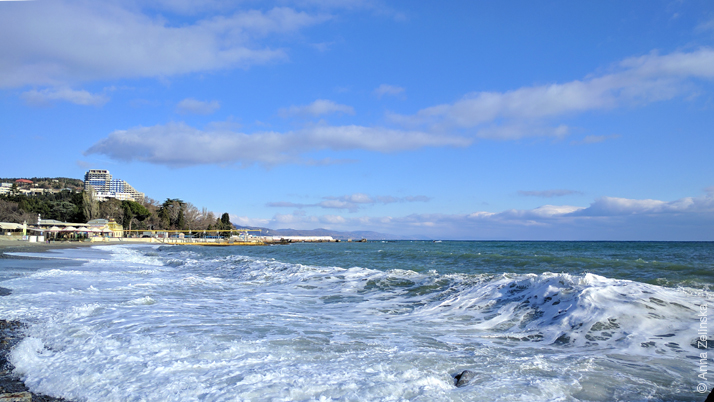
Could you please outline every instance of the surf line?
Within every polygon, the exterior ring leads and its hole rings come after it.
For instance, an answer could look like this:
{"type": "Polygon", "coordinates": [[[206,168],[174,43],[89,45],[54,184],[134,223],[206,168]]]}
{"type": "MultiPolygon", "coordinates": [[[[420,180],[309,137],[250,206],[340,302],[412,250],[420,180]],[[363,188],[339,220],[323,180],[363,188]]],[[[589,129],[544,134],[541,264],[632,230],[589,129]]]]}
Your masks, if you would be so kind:
{"type": "Polygon", "coordinates": [[[703,349],[699,354],[699,366],[698,383],[696,389],[697,392],[704,393],[709,389],[707,376],[708,374],[708,303],[707,303],[709,296],[707,290],[703,290],[701,295],[704,300],[699,306],[699,312],[697,315],[699,322],[697,345],[697,349],[703,349]]]}

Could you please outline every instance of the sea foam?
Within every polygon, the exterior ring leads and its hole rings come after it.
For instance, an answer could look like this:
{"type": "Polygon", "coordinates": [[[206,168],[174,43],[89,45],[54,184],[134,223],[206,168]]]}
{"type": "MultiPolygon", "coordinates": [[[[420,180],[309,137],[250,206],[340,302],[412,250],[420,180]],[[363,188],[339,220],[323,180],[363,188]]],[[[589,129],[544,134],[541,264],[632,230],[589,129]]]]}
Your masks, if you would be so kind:
{"type": "Polygon", "coordinates": [[[692,390],[696,331],[697,293],[690,289],[670,288],[589,274],[480,274],[424,272],[294,264],[271,259],[231,255],[204,255],[186,249],[113,246],[94,248],[83,256],[84,265],[41,271],[2,283],[14,293],[0,299],[0,317],[28,322],[27,336],[9,355],[16,372],[35,391],[76,400],[158,401],[213,400],[495,400],[596,400],[629,399],[634,395],[679,395],[692,390]],[[452,375],[467,368],[478,373],[470,386],[456,389],[452,375]]]}

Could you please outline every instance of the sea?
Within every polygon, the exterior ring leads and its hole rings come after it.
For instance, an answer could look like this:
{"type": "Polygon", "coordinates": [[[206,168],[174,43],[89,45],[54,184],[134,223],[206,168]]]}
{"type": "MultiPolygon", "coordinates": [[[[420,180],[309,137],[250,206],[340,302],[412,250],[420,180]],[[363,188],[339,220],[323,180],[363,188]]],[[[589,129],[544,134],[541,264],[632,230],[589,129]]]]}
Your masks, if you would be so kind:
{"type": "Polygon", "coordinates": [[[15,372],[32,391],[77,401],[703,401],[714,386],[714,242],[550,242],[374,241],[365,243],[295,243],[287,245],[243,247],[206,247],[121,244],[57,250],[44,253],[11,253],[15,258],[0,259],[0,285],[11,293],[0,298],[0,319],[26,322],[25,337],[8,355],[15,372]],[[468,385],[456,387],[455,375],[467,370],[474,374],[468,385]]]}

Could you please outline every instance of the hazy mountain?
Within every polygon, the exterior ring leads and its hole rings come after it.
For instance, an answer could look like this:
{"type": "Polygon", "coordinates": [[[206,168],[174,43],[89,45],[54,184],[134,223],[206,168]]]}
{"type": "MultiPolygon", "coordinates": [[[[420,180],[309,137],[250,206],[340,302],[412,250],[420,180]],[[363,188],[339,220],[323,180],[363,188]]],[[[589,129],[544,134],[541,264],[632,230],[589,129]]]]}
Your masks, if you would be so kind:
{"type": "Polygon", "coordinates": [[[320,228],[309,230],[283,229],[270,229],[259,227],[250,227],[234,225],[237,229],[261,229],[261,235],[284,236],[331,236],[336,239],[343,240],[358,240],[362,239],[373,240],[424,240],[428,238],[422,236],[413,236],[409,237],[382,233],[371,231],[354,231],[348,232],[338,231],[320,228]]]}

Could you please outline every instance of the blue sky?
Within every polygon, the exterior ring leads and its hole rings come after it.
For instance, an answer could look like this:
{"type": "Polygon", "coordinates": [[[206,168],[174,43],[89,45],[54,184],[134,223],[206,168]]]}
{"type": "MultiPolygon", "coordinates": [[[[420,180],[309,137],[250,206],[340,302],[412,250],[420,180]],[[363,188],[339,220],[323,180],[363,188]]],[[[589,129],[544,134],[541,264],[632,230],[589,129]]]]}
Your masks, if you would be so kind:
{"type": "Polygon", "coordinates": [[[88,168],[106,169],[154,199],[179,198],[218,213],[229,212],[234,223],[275,228],[360,230],[448,239],[639,240],[714,240],[714,5],[711,1],[545,2],[312,0],[278,1],[38,1],[0,1],[0,135],[3,151],[2,177],[62,176],[80,178],[88,168]]]}

